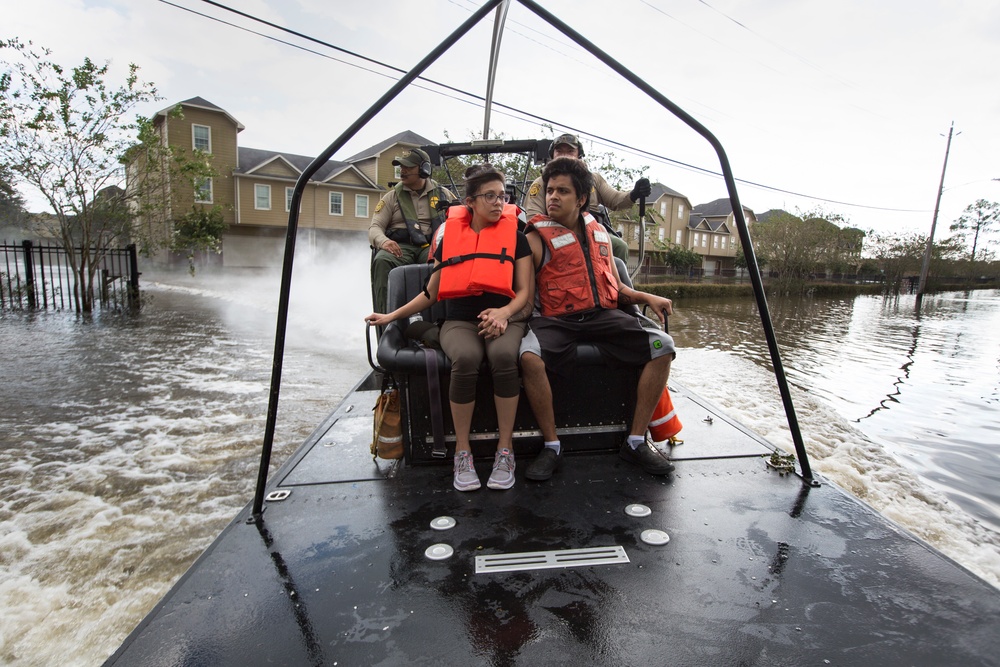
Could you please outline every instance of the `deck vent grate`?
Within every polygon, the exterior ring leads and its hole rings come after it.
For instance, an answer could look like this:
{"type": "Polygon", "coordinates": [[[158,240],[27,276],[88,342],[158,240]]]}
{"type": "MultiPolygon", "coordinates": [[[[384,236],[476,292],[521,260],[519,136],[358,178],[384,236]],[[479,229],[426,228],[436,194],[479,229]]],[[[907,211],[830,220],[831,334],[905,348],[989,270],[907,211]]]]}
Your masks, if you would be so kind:
{"type": "Polygon", "coordinates": [[[631,562],[622,546],[608,546],[577,549],[498,554],[475,556],[475,570],[477,574],[491,572],[505,572],[602,565],[631,562]]]}

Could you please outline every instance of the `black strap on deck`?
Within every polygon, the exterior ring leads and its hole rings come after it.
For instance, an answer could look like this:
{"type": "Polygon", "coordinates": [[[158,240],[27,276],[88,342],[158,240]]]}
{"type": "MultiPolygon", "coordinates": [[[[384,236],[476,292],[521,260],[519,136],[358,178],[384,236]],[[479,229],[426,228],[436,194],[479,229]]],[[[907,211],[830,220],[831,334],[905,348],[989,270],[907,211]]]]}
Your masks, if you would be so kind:
{"type": "Polygon", "coordinates": [[[447,458],[447,449],[444,437],[443,414],[437,353],[436,349],[425,345],[419,345],[425,354],[425,365],[427,378],[431,423],[434,442],[432,452],[432,458],[447,458]]]}

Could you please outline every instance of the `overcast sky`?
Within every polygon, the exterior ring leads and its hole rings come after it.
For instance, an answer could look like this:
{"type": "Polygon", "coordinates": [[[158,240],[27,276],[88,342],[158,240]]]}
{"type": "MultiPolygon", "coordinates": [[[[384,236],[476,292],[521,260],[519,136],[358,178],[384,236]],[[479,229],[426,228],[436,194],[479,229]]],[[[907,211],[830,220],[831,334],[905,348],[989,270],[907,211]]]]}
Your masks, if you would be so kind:
{"type": "MultiPolygon", "coordinates": [[[[741,202],[759,214],[773,208],[808,210],[820,205],[866,230],[925,233],[929,230],[951,122],[955,127],[938,224],[938,239],[971,202],[1000,197],[1000,111],[1000,3],[992,0],[544,0],[540,3],[690,113],[721,140],[738,180],[741,202]]],[[[198,95],[223,108],[245,125],[240,146],[317,155],[391,86],[395,72],[196,0],[0,0],[0,38],[18,37],[53,50],[52,59],[71,67],[86,57],[110,62],[119,82],[129,63],[140,65],[142,78],[155,83],[164,100],[141,111],[146,114],[198,95]]],[[[495,101],[584,134],[588,152],[613,151],[625,166],[648,167],[648,176],[687,196],[694,205],[727,196],[722,179],[671,161],[717,173],[719,162],[709,144],[515,0],[508,15],[495,91],[495,101]],[[608,144],[604,138],[660,156],[663,160],[608,144]]],[[[372,3],[320,0],[228,0],[221,4],[393,66],[408,70],[473,13],[481,3],[471,0],[387,1],[372,3]]],[[[464,95],[430,85],[404,93],[334,156],[340,159],[407,128],[433,141],[466,140],[483,133],[483,110],[464,95]]],[[[483,96],[493,14],[427,71],[427,78],[483,96]]],[[[495,108],[491,128],[515,139],[553,136],[532,117],[495,108]]]]}

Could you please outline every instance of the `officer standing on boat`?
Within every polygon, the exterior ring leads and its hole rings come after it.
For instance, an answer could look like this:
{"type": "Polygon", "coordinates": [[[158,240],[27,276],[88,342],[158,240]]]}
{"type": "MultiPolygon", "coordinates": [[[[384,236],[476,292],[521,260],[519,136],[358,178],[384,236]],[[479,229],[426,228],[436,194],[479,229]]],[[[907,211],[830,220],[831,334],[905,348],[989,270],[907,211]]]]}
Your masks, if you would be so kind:
{"type": "Polygon", "coordinates": [[[384,195],[376,206],[369,230],[369,240],[372,247],[378,250],[372,262],[371,274],[376,312],[385,312],[387,297],[387,283],[389,271],[398,266],[427,262],[429,242],[437,228],[446,218],[446,209],[438,207],[439,202],[450,202],[456,199],[454,194],[430,178],[432,167],[428,153],[415,148],[403,152],[392,161],[393,166],[400,166],[400,181],[384,195]]]}
{"type": "MultiPolygon", "coordinates": [[[[590,194],[590,209],[593,210],[602,203],[607,209],[616,211],[630,208],[636,201],[651,194],[651,185],[647,178],[638,178],[632,191],[621,191],[614,189],[599,173],[591,172],[594,184],[590,194]]],[[[554,140],[549,149],[549,158],[563,157],[584,158],[584,150],[577,136],[569,133],[561,135],[554,140]]],[[[526,216],[529,221],[536,215],[545,215],[545,199],[540,175],[530,186],[524,207],[526,216]]],[[[612,250],[614,255],[627,263],[629,258],[628,244],[618,236],[612,235],[612,250]]]]}

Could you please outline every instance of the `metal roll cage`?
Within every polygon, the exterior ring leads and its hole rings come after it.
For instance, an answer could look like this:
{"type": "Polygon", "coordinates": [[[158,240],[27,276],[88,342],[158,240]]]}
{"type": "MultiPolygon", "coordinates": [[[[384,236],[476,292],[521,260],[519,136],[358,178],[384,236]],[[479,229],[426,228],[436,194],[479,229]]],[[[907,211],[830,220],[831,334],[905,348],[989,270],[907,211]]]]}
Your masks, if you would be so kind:
{"type": "MultiPolygon", "coordinates": [[[[277,415],[297,228],[299,204],[308,181],[339,150],[432,64],[492,11],[498,9],[491,52],[484,138],[488,140],[489,116],[492,99],[492,84],[497,62],[502,24],[511,0],[487,0],[483,5],[401,78],[317,157],[310,164],[299,176],[292,194],[283,262],[267,418],[252,512],[256,520],[261,518],[277,415]]],[[[762,280],[729,160],[719,140],[698,121],[586,38],[532,0],[515,0],[613,70],[694,130],[710,143],[718,156],[743,249],[770,356],[800,468],[799,475],[805,486],[816,486],[799,426],[769,313],[762,280]]]]}

